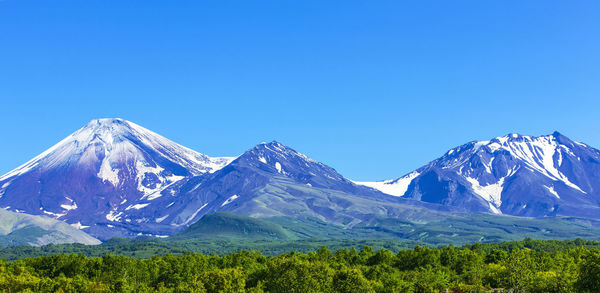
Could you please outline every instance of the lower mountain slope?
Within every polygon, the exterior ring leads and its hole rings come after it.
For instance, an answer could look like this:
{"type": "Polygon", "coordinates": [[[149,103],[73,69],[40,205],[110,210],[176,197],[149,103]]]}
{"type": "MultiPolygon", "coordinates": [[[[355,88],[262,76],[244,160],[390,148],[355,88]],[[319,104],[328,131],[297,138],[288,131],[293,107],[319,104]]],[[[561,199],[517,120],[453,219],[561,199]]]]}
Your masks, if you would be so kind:
{"type": "Polygon", "coordinates": [[[0,246],[31,245],[37,246],[49,244],[74,243],[88,244],[89,245],[100,244],[100,241],[92,237],[84,232],[65,223],[43,216],[37,216],[11,212],[0,208],[0,246]]]}
{"type": "Polygon", "coordinates": [[[600,221],[574,217],[530,218],[500,215],[480,214],[447,214],[444,218],[415,221],[411,221],[394,218],[374,218],[351,227],[328,223],[316,218],[308,218],[302,219],[282,216],[261,218],[260,219],[223,212],[205,215],[196,223],[177,234],[160,240],[175,243],[203,240],[210,241],[218,241],[225,240],[241,243],[258,240],[272,241],[349,240],[385,240],[410,241],[432,245],[461,245],[469,243],[490,243],[519,240],[526,238],[541,239],[570,239],[579,238],[593,240],[600,240],[600,221]]]}
{"type": "Polygon", "coordinates": [[[207,240],[230,239],[261,239],[288,240],[292,238],[291,234],[275,223],[259,219],[241,216],[225,212],[219,212],[217,213],[204,215],[200,220],[190,226],[180,233],[170,236],[172,240],[192,239],[197,240],[202,239],[207,240]]]}
{"type": "Polygon", "coordinates": [[[417,241],[435,245],[445,245],[449,244],[458,245],[469,243],[493,243],[505,241],[514,241],[529,238],[546,240],[557,239],[570,239],[579,238],[591,240],[600,240],[600,221],[582,218],[568,217],[533,218],[484,214],[473,214],[464,216],[452,215],[441,221],[433,221],[425,223],[414,223],[392,218],[376,219],[356,225],[353,229],[360,231],[365,235],[374,232],[383,233],[393,238],[417,241]]]}
{"type": "Polygon", "coordinates": [[[600,221],[577,218],[551,218],[537,219],[479,214],[475,215],[450,216],[445,220],[415,223],[396,219],[376,219],[350,228],[326,223],[317,219],[300,219],[288,217],[274,217],[258,219],[226,213],[217,213],[204,216],[200,221],[180,233],[167,238],[140,237],[132,239],[126,238],[115,238],[98,245],[64,244],[38,247],[22,246],[0,249],[0,258],[12,260],[20,258],[61,253],[74,253],[92,256],[101,256],[107,253],[121,254],[138,258],[148,258],[156,254],[180,254],[192,251],[208,254],[223,254],[252,249],[258,250],[267,255],[273,255],[296,251],[309,252],[325,245],[331,249],[372,246],[376,249],[385,248],[394,251],[413,248],[416,244],[432,246],[447,245],[451,244],[457,246],[475,243],[495,243],[505,241],[521,240],[525,238],[540,239],[571,239],[579,238],[591,240],[600,239],[600,221]],[[255,237],[248,237],[248,233],[252,233],[255,237]]]}

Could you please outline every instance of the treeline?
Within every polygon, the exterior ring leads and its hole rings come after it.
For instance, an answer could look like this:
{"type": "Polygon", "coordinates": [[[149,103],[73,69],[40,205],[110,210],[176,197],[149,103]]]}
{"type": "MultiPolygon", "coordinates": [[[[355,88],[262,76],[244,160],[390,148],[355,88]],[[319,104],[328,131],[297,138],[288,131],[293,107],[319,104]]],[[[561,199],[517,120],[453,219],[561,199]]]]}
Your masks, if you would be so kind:
{"type": "Polygon", "coordinates": [[[99,245],[69,244],[51,244],[39,247],[28,246],[15,246],[0,249],[0,259],[5,259],[9,261],[13,261],[18,259],[59,254],[81,254],[91,257],[99,257],[109,253],[127,256],[138,259],[150,258],[155,255],[165,255],[169,254],[178,255],[187,252],[193,252],[212,255],[213,254],[223,255],[244,250],[257,250],[267,256],[275,256],[294,251],[307,253],[318,249],[323,246],[335,251],[344,248],[369,246],[376,250],[384,248],[394,252],[407,249],[411,249],[420,242],[401,240],[369,240],[329,239],[306,239],[289,241],[233,239],[227,240],[198,240],[194,239],[182,240],[176,240],[145,237],[139,237],[134,239],[118,238],[109,240],[99,245]]]}
{"type": "Polygon", "coordinates": [[[432,248],[417,246],[413,249],[394,252],[384,249],[375,251],[367,245],[360,250],[343,248],[333,252],[324,247],[309,253],[291,252],[277,256],[266,256],[258,251],[243,251],[222,256],[191,253],[179,255],[154,256],[148,259],[137,259],[120,255],[107,254],[101,257],[87,257],[83,255],[63,254],[22,259],[12,262],[0,261],[0,291],[5,292],[446,292],[484,292],[493,289],[513,290],[519,292],[596,292],[600,286],[600,251],[597,247],[599,243],[580,240],[572,241],[537,241],[528,239],[523,241],[495,244],[432,248]]]}

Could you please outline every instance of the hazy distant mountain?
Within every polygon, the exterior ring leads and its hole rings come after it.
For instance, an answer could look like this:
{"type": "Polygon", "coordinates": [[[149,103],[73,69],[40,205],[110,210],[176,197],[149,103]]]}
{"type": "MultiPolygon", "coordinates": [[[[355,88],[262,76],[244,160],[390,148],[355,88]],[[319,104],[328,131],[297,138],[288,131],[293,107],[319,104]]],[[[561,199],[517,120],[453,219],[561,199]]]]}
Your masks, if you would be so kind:
{"type": "Polygon", "coordinates": [[[43,216],[36,216],[12,212],[0,208],[0,247],[20,245],[38,245],[68,243],[99,244],[100,241],[77,229],[63,222],[59,221],[43,216]]]}
{"type": "Polygon", "coordinates": [[[474,141],[450,150],[440,158],[398,179],[376,182],[362,182],[361,184],[373,187],[391,195],[428,202],[458,207],[468,211],[538,217],[559,215],[600,218],[600,151],[582,143],[575,142],[557,132],[550,135],[535,137],[512,134],[487,141],[474,141]]]}

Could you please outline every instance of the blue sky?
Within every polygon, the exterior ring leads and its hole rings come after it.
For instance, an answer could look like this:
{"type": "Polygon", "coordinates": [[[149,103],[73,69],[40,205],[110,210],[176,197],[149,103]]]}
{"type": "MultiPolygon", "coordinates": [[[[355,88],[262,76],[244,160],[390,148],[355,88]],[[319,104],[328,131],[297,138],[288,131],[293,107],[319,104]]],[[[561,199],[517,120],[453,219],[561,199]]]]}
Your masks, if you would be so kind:
{"type": "Polygon", "coordinates": [[[556,130],[574,139],[600,148],[600,17],[600,1],[168,1],[61,1],[0,0],[0,123],[2,130],[0,149],[0,174],[8,171],[35,156],[94,118],[120,117],[139,124],[184,145],[209,155],[236,155],[262,141],[277,140],[331,166],[353,180],[374,180],[398,177],[443,154],[448,149],[472,140],[487,139],[513,132],[531,135],[548,134],[556,130]]]}

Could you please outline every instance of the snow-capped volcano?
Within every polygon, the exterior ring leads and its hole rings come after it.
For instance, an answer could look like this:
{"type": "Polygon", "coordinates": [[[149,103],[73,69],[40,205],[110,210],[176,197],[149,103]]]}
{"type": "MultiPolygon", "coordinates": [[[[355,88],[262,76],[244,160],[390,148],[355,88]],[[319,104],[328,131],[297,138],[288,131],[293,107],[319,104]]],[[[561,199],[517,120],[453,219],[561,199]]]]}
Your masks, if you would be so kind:
{"type": "Polygon", "coordinates": [[[137,201],[161,197],[172,185],[185,178],[213,172],[228,164],[233,158],[212,158],[177,144],[153,132],[131,122],[120,119],[99,119],[92,121],[35,158],[0,178],[0,206],[33,214],[43,214],[84,227],[90,227],[103,220],[108,222],[115,221],[127,210],[138,208],[137,201]]]}
{"type": "Polygon", "coordinates": [[[134,160],[146,165],[153,165],[153,160],[166,165],[175,164],[182,166],[179,170],[180,175],[197,175],[207,172],[214,172],[230,162],[234,158],[212,158],[175,143],[157,134],[134,123],[118,118],[106,118],[93,120],[49,149],[18,168],[0,177],[0,181],[5,181],[12,177],[26,173],[34,169],[46,170],[67,165],[87,165],[101,162],[101,167],[98,173],[99,177],[115,185],[119,184],[119,169],[112,167],[123,161],[134,160]]]}
{"type": "Polygon", "coordinates": [[[556,131],[550,135],[536,137],[511,134],[486,141],[476,141],[451,149],[440,158],[398,179],[375,182],[358,182],[361,184],[375,188],[392,195],[435,203],[462,207],[468,210],[528,216],[569,215],[600,218],[600,151],[581,143],[572,141],[556,131]]]}

